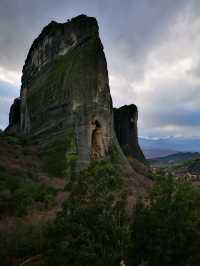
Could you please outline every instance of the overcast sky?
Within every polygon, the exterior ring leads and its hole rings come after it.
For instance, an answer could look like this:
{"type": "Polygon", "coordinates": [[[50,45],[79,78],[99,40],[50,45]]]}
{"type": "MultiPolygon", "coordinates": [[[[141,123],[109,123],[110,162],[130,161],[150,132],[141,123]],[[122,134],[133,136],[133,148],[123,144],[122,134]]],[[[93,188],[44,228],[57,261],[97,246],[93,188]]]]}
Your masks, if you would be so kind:
{"type": "Polygon", "coordinates": [[[135,103],[139,110],[139,135],[152,137],[183,136],[200,136],[200,0],[84,0],[33,0],[0,0],[0,128],[4,128],[8,122],[9,107],[15,97],[19,96],[21,72],[25,59],[31,44],[41,31],[43,27],[52,20],[63,22],[75,16],[83,13],[97,18],[100,29],[100,34],[105,50],[108,66],[110,84],[114,105],[119,106],[126,104],[135,103]]]}

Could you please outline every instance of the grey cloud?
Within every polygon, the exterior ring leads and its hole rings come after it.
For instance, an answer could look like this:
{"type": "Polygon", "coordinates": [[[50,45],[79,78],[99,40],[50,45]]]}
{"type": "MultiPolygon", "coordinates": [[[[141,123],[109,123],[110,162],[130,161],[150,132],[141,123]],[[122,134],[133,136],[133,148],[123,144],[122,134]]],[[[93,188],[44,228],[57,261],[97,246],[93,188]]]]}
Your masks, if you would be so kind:
{"type": "Polygon", "coordinates": [[[11,85],[5,82],[0,81],[0,128],[5,128],[8,124],[8,115],[10,107],[13,101],[13,99],[17,97],[19,92],[17,87],[11,85]]]}
{"type": "Polygon", "coordinates": [[[18,88],[8,83],[1,81],[0,82],[0,97],[3,98],[9,98],[13,99],[11,98],[16,97],[18,96],[18,90],[19,92],[18,88]]]}
{"type": "Polygon", "coordinates": [[[116,50],[116,54],[122,53],[126,58],[130,57],[136,60],[143,52],[143,57],[153,44],[160,36],[175,15],[178,10],[184,6],[187,1],[175,1],[171,0],[165,1],[154,0],[150,2],[149,0],[135,1],[122,1],[118,0],[113,1],[105,0],[102,1],[88,0],[83,1],[79,0],[68,1],[62,0],[57,2],[49,0],[45,0],[41,1],[37,0],[32,1],[22,0],[1,0],[0,19],[0,32],[1,36],[0,41],[0,61],[6,68],[19,71],[21,70],[24,60],[33,39],[50,20],[66,21],[66,19],[81,13],[85,13],[97,17],[105,47],[109,54],[108,58],[112,57],[112,50],[116,50]]]}
{"type": "Polygon", "coordinates": [[[8,116],[10,107],[13,101],[11,98],[0,98],[0,129],[3,129],[7,127],[8,125],[8,116]]]}
{"type": "Polygon", "coordinates": [[[191,69],[187,71],[188,75],[190,75],[198,79],[200,78],[200,58],[198,58],[198,59],[192,68],[193,69],[191,69]]]}

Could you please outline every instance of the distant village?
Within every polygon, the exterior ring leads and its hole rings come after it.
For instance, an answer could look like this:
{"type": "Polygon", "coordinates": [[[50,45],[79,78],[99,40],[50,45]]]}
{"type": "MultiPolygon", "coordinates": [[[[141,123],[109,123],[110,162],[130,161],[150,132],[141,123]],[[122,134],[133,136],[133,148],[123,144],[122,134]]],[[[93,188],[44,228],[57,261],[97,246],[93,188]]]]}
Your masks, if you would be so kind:
{"type": "Polygon", "coordinates": [[[171,175],[174,176],[179,179],[184,179],[192,182],[193,183],[200,185],[200,173],[198,172],[193,172],[191,173],[182,168],[183,169],[176,169],[178,170],[170,169],[170,167],[161,167],[152,166],[151,169],[152,173],[156,175],[160,175],[169,176],[171,175]]]}

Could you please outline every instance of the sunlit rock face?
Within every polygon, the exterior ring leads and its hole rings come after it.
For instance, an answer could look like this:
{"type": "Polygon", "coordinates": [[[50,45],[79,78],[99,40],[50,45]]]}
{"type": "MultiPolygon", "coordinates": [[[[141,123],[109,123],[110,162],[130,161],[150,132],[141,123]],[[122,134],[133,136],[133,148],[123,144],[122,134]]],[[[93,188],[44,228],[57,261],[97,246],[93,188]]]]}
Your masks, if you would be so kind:
{"type": "Polygon", "coordinates": [[[27,136],[34,137],[50,154],[55,146],[60,148],[64,157],[75,158],[78,169],[84,168],[90,161],[103,158],[113,144],[118,149],[120,149],[115,136],[113,122],[113,110],[108,79],[107,65],[101,41],[99,37],[97,19],[81,15],[63,24],[55,22],[52,22],[44,28],[38,38],[32,44],[23,68],[22,85],[21,89],[20,126],[21,133],[27,136]]]}
{"type": "Polygon", "coordinates": [[[126,105],[119,108],[115,108],[114,111],[114,121],[117,138],[121,147],[123,151],[127,157],[132,157],[146,164],[147,162],[141,149],[140,148],[138,141],[138,131],[137,127],[138,113],[137,106],[133,104],[129,105],[126,105]]]}

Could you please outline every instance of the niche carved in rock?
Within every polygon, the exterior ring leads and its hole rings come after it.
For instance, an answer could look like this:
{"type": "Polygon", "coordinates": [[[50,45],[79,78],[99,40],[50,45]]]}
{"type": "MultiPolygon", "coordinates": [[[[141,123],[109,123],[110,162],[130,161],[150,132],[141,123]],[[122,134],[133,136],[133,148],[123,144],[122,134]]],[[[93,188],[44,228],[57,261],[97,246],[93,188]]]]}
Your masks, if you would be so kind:
{"type": "Polygon", "coordinates": [[[91,124],[95,127],[94,128],[92,132],[92,149],[91,156],[93,160],[98,160],[104,157],[105,153],[105,149],[103,137],[103,131],[100,122],[97,120],[96,120],[91,124]]]}

